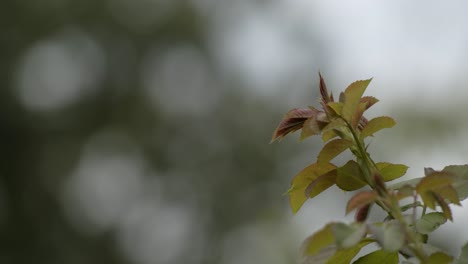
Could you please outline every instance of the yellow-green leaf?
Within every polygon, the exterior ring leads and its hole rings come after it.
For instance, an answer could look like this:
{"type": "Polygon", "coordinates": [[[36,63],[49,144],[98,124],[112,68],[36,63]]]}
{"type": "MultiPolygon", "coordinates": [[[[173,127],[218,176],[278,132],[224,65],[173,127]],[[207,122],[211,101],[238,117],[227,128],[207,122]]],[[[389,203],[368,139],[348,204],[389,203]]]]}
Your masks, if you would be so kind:
{"type": "Polygon", "coordinates": [[[441,208],[444,215],[448,220],[453,221],[451,209],[450,208],[446,201],[438,194],[436,193],[434,193],[434,198],[435,196],[436,201],[441,208]]]}
{"type": "Polygon", "coordinates": [[[322,175],[317,178],[311,183],[308,185],[305,191],[307,197],[312,198],[316,196],[330,187],[336,183],[337,174],[337,170],[335,169],[334,169],[322,175]]]}
{"type": "Polygon", "coordinates": [[[341,189],[347,191],[351,191],[359,189],[366,185],[363,174],[360,169],[358,164],[354,161],[350,160],[345,165],[337,169],[338,174],[336,182],[337,186],[341,189]]]}
{"type": "Polygon", "coordinates": [[[363,80],[354,82],[347,87],[344,93],[344,104],[342,110],[342,117],[349,122],[351,122],[353,117],[360,102],[363,94],[371,80],[372,79],[367,79],[369,80],[363,80]]]}
{"type": "Polygon", "coordinates": [[[307,238],[303,243],[301,250],[303,256],[314,256],[318,255],[325,250],[331,246],[335,247],[335,239],[331,230],[334,223],[328,223],[327,225],[307,238]]]}
{"type": "Polygon", "coordinates": [[[431,254],[427,262],[427,264],[448,264],[452,263],[453,259],[454,258],[442,252],[437,252],[432,254],[431,254]]]}
{"type": "Polygon", "coordinates": [[[330,130],[346,127],[346,125],[342,118],[336,118],[334,119],[333,119],[324,127],[322,131],[324,132],[330,130]]]}
{"type": "Polygon", "coordinates": [[[353,210],[369,204],[373,202],[377,199],[378,195],[375,191],[361,191],[353,196],[348,202],[346,208],[346,214],[347,214],[353,210]]]}
{"type": "Polygon", "coordinates": [[[338,134],[334,131],[336,130],[326,130],[328,131],[323,131],[322,135],[322,139],[325,143],[326,142],[338,136],[338,134]]]}
{"type": "Polygon", "coordinates": [[[367,103],[359,103],[354,114],[352,115],[351,119],[351,123],[352,127],[356,128],[358,125],[362,117],[364,112],[365,112],[367,105],[367,103]]]}
{"type": "Polygon", "coordinates": [[[436,192],[443,198],[452,203],[457,205],[461,205],[459,197],[457,192],[453,186],[452,185],[448,185],[437,189],[436,192]]]}
{"type": "Polygon", "coordinates": [[[342,115],[343,103],[339,102],[330,102],[326,104],[328,105],[327,106],[331,108],[336,116],[340,116],[342,115]]]}
{"type": "Polygon", "coordinates": [[[288,191],[289,197],[290,205],[292,209],[293,213],[296,213],[301,207],[308,197],[306,197],[305,192],[306,188],[317,178],[322,175],[337,168],[334,165],[329,163],[324,163],[319,165],[317,162],[305,168],[294,177],[292,181],[290,190],[288,191]]]}
{"type": "Polygon", "coordinates": [[[370,120],[368,122],[364,127],[362,131],[361,132],[361,138],[363,139],[374,134],[375,133],[383,129],[392,127],[397,123],[391,117],[383,116],[379,117],[377,117],[370,120]]]}
{"type": "Polygon", "coordinates": [[[384,250],[377,250],[360,258],[353,263],[354,264],[376,264],[374,263],[383,264],[398,264],[399,262],[398,252],[388,252],[384,250]]]}
{"type": "Polygon", "coordinates": [[[379,170],[382,177],[385,182],[393,180],[401,177],[406,174],[406,172],[408,168],[406,165],[400,164],[394,164],[386,162],[380,162],[376,164],[376,165],[379,170]]]}
{"type": "Polygon", "coordinates": [[[450,185],[453,181],[454,179],[453,175],[447,174],[449,173],[439,172],[435,172],[425,177],[417,184],[416,189],[418,193],[421,193],[430,190],[435,190],[435,189],[450,185]]]}
{"type": "MultiPolygon", "coordinates": [[[[326,263],[327,264],[349,264],[352,260],[359,252],[363,247],[374,241],[368,239],[364,239],[358,244],[353,247],[345,249],[338,250],[326,263]]],[[[314,262],[309,262],[312,263],[317,264],[314,262]]]]}
{"type": "Polygon", "coordinates": [[[352,145],[352,142],[348,140],[342,139],[335,139],[325,144],[325,145],[319,153],[317,158],[317,162],[320,163],[326,163],[333,159],[334,158],[347,149],[352,145]]]}

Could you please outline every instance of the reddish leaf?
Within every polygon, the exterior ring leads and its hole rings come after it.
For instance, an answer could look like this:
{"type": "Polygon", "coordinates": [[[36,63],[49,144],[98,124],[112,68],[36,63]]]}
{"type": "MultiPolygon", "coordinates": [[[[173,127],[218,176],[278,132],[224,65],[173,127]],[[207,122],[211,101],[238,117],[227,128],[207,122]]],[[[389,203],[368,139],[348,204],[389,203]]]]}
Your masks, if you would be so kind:
{"type": "Polygon", "coordinates": [[[325,82],[320,72],[319,73],[320,83],[320,87],[321,99],[323,104],[327,104],[329,102],[333,102],[333,98],[331,94],[329,96],[325,82]]]}
{"type": "Polygon", "coordinates": [[[328,122],[326,115],[324,112],[318,112],[317,115],[313,116],[305,121],[303,125],[301,134],[300,139],[301,140],[311,136],[320,134],[323,128],[327,126],[328,122]]]}
{"type": "Polygon", "coordinates": [[[363,191],[354,195],[348,202],[346,208],[346,214],[357,208],[359,208],[367,205],[372,203],[376,200],[378,196],[376,192],[374,191],[363,191]]]}
{"type": "Polygon", "coordinates": [[[372,106],[378,102],[379,100],[374,97],[370,96],[365,96],[361,98],[360,103],[365,103],[366,105],[366,106],[365,110],[369,109],[372,106]]]}
{"type": "Polygon", "coordinates": [[[271,142],[275,141],[276,139],[280,139],[284,138],[287,134],[294,132],[302,128],[305,121],[310,118],[315,117],[320,111],[314,108],[295,108],[287,112],[274,132],[272,138],[271,142]]]}

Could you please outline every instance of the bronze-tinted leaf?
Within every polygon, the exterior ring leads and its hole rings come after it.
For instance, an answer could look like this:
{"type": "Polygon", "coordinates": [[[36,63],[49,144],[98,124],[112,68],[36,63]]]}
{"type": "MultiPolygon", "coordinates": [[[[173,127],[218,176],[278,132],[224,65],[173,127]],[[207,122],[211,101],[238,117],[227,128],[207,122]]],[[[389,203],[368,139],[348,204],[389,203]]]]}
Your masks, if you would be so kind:
{"type": "Polygon", "coordinates": [[[320,72],[319,71],[320,85],[320,89],[321,99],[323,103],[323,104],[327,104],[328,102],[332,102],[333,100],[331,93],[329,96],[325,82],[320,72]]]}
{"type": "Polygon", "coordinates": [[[355,221],[358,222],[362,222],[366,221],[367,218],[369,214],[370,209],[372,204],[368,204],[366,205],[361,207],[356,211],[355,216],[355,221]]]}
{"type": "Polygon", "coordinates": [[[377,193],[374,191],[361,191],[353,196],[348,202],[346,208],[346,214],[357,208],[359,208],[365,206],[374,202],[378,197],[377,193]]]}
{"type": "Polygon", "coordinates": [[[284,138],[287,134],[294,132],[302,128],[305,121],[310,118],[317,116],[320,111],[314,108],[295,108],[287,112],[274,132],[272,138],[271,142],[275,141],[276,139],[280,139],[284,138]]]}
{"type": "Polygon", "coordinates": [[[370,96],[365,96],[361,98],[360,103],[365,103],[366,105],[365,111],[366,110],[368,109],[379,101],[377,98],[370,96]]]}

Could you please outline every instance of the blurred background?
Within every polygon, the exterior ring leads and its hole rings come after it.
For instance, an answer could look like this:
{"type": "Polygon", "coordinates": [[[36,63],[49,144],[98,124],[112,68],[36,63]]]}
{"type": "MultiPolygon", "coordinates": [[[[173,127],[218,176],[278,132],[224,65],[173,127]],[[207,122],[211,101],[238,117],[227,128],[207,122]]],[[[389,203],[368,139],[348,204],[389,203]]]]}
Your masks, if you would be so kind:
{"type": "MultiPolygon", "coordinates": [[[[375,77],[366,93],[382,100],[367,115],[392,115],[399,123],[394,129],[380,133],[371,143],[371,154],[378,160],[410,165],[409,176],[422,176],[425,165],[441,170],[446,164],[468,164],[466,137],[467,132],[468,40],[468,1],[395,1],[383,3],[377,1],[237,0],[3,0],[0,6],[0,263],[176,264],[295,263],[301,240],[330,220],[351,220],[352,216],[344,217],[344,200],[351,195],[332,189],[307,204],[293,217],[284,195],[294,174],[314,161],[322,142],[315,138],[299,143],[295,134],[280,143],[268,144],[274,129],[287,109],[317,104],[318,70],[322,72],[329,88],[336,94],[354,80],[375,77]]],[[[460,208],[455,208],[455,223],[443,227],[433,241],[453,253],[468,239],[468,231],[463,226],[468,217],[460,208]]]]}

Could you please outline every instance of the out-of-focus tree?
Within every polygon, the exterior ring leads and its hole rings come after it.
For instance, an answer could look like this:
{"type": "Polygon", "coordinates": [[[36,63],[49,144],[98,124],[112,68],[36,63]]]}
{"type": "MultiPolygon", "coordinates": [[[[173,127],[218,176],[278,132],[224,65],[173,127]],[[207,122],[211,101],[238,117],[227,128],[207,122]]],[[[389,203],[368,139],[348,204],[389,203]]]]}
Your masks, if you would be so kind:
{"type": "MultiPolygon", "coordinates": [[[[294,257],[295,248],[278,229],[286,203],[281,195],[288,180],[279,174],[287,169],[278,167],[276,161],[292,153],[290,143],[279,146],[267,145],[271,131],[283,109],[277,109],[271,98],[251,98],[242,88],[243,84],[231,78],[227,81],[215,60],[206,32],[207,20],[205,15],[193,6],[196,1],[137,1],[117,0],[97,1],[48,0],[44,1],[5,1],[0,9],[0,147],[0,263],[233,263],[239,260],[239,243],[258,238],[260,232],[278,240],[275,251],[265,250],[272,257],[260,256],[249,260],[284,263],[294,257]],[[260,230],[251,227],[261,225],[260,230]]],[[[250,247],[250,253],[264,254],[250,247]]]]}

